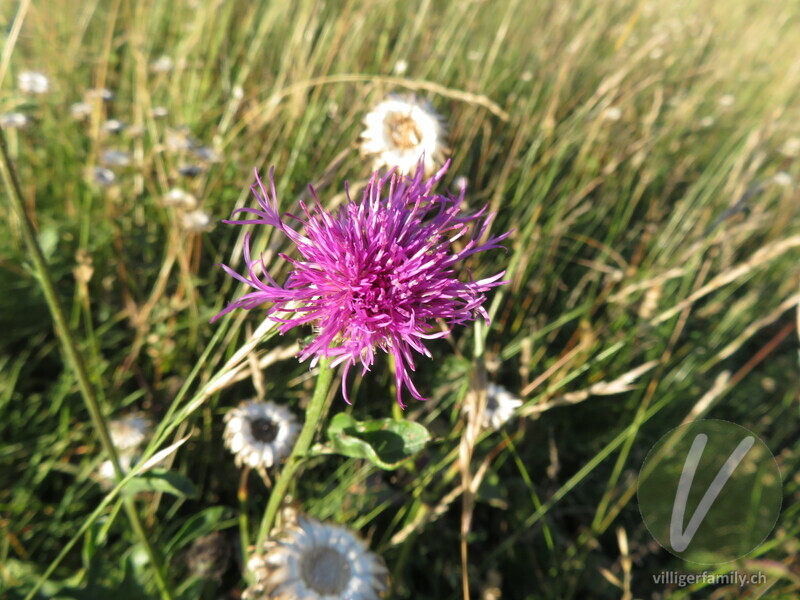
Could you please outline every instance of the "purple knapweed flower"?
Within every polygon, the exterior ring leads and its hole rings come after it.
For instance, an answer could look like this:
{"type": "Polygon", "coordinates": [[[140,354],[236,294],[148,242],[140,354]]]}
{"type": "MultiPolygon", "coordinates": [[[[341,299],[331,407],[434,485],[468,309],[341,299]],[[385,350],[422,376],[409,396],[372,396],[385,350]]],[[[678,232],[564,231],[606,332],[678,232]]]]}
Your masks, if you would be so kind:
{"type": "Polygon", "coordinates": [[[333,213],[322,208],[312,188],[313,206],[300,203],[305,219],[286,214],[304,226],[298,231],[281,221],[271,168],[269,173],[270,185],[268,192],[256,172],[256,184],[251,187],[261,208],[244,208],[233,211],[253,214],[255,218],[224,221],[230,224],[261,224],[278,228],[297,248],[299,258],[279,255],[294,267],[284,285],[279,285],[267,273],[262,259],[251,259],[249,233],[245,236],[244,255],[247,271],[243,276],[224,264],[225,272],[254,289],[223,309],[214,320],[236,308],[251,309],[272,302],[266,314],[280,324],[281,334],[299,325],[312,324],[317,335],[298,355],[301,361],[313,356],[312,366],[323,356],[331,358],[331,367],[343,364],[342,394],[348,402],[346,379],[349,368],[360,361],[365,374],[374,362],[376,347],[394,356],[398,404],[402,405],[402,389],[404,385],[414,397],[424,401],[408,374],[415,369],[412,350],[432,358],[423,341],[447,336],[454,325],[463,324],[480,316],[488,321],[484,293],[500,284],[505,271],[478,281],[460,281],[456,276],[455,265],[477,252],[502,247],[497,244],[510,233],[484,238],[493,217],[485,208],[473,215],[460,214],[465,195],[463,187],[457,196],[434,194],[433,188],[445,173],[450,161],[434,176],[424,181],[422,162],[414,177],[404,177],[392,172],[381,178],[377,172],[370,179],[360,202],[350,201],[333,213]],[[436,331],[437,320],[449,325],[446,331],[436,331]],[[276,316],[283,311],[291,317],[276,316]]]}

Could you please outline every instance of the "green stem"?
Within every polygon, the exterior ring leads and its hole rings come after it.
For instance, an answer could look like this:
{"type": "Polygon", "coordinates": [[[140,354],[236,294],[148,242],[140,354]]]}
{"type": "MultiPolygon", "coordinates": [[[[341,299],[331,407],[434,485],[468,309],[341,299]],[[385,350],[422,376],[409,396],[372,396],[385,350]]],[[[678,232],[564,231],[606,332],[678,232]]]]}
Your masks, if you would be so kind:
{"type": "Polygon", "coordinates": [[[306,410],[304,424],[290,455],[281,472],[270,495],[261,525],[258,537],[258,547],[261,547],[274,525],[275,519],[289,486],[299,469],[302,460],[307,454],[319,424],[324,417],[324,410],[327,396],[333,376],[333,371],[330,367],[328,359],[322,358],[319,363],[320,370],[313,396],[306,410]]]}
{"type": "MultiPolygon", "coordinates": [[[[10,157],[3,132],[0,130],[0,169],[13,211],[17,214],[21,227],[22,236],[28,249],[55,325],[56,332],[61,342],[67,361],[73,369],[83,398],[103,447],[110,459],[118,481],[125,476],[120,467],[118,455],[111,439],[103,414],[75,339],[70,329],[45,258],[37,239],[35,229],[26,211],[22,197],[21,187],[10,157]]],[[[167,584],[163,568],[145,531],[132,498],[125,498],[124,506],[134,532],[144,547],[153,566],[157,584],[164,600],[173,600],[167,584]]]]}
{"type": "Polygon", "coordinates": [[[245,466],[242,472],[238,491],[239,509],[239,522],[241,549],[241,554],[243,558],[243,564],[247,565],[248,555],[248,549],[250,544],[249,539],[249,525],[247,511],[248,494],[247,483],[250,470],[250,466],[245,466]]]}

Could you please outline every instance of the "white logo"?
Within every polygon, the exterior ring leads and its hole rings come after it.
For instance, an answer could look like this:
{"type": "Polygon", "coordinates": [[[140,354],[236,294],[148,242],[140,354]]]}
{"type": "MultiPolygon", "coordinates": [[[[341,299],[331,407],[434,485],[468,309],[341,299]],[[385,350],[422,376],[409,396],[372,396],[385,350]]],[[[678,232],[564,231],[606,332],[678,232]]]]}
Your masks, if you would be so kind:
{"type": "Polygon", "coordinates": [[[698,434],[693,442],[683,468],[675,497],[670,525],[670,542],[674,550],[681,552],[687,549],[699,527],[712,505],[735,470],[752,447],[755,442],[755,437],[747,437],[742,440],[721,468],[705,493],[691,518],[685,531],[681,532],[688,498],[698,465],[700,461],[708,439],[707,434],[698,434]]]}
{"type": "Polygon", "coordinates": [[[766,444],[752,432],[731,422],[708,419],[684,424],[663,436],[648,453],[639,474],[637,494],[640,512],[649,532],[662,547],[682,559],[698,564],[719,565],[745,556],[762,544],[774,527],[780,512],[783,495],[781,476],[777,463],[766,444]]]}

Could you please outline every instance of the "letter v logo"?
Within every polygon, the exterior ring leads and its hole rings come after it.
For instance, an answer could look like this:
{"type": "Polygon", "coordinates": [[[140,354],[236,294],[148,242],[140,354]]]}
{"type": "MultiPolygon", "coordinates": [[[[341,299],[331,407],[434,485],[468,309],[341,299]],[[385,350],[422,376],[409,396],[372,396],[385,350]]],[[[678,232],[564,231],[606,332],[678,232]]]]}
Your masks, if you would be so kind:
{"type": "Polygon", "coordinates": [[[698,564],[717,565],[743,557],[759,546],[772,531],[779,516],[783,497],[781,474],[778,465],[766,444],[752,431],[731,422],[715,419],[706,419],[685,423],[664,434],[648,453],[640,470],[637,491],[639,509],[648,531],[661,546],[681,559],[698,564]]]}
{"type": "Polygon", "coordinates": [[[712,505],[736,469],[755,443],[755,438],[751,436],[745,437],[737,446],[717,473],[713,481],[704,494],[690,519],[686,529],[682,531],[688,498],[698,465],[701,459],[708,440],[708,435],[700,433],[695,437],[683,467],[675,496],[669,530],[670,543],[675,551],[682,552],[687,549],[712,505]]]}

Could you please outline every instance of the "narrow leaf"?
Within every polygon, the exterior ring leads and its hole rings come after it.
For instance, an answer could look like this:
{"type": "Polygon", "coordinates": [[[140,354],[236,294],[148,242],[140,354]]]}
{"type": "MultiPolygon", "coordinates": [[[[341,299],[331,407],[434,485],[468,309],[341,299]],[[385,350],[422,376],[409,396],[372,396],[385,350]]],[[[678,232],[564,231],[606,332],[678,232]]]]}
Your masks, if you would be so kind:
{"type": "Polygon", "coordinates": [[[183,499],[197,496],[198,492],[195,486],[188,477],[177,472],[163,469],[154,469],[146,473],[132,478],[124,485],[120,491],[121,495],[132,495],[142,492],[164,492],[183,499]]]}

